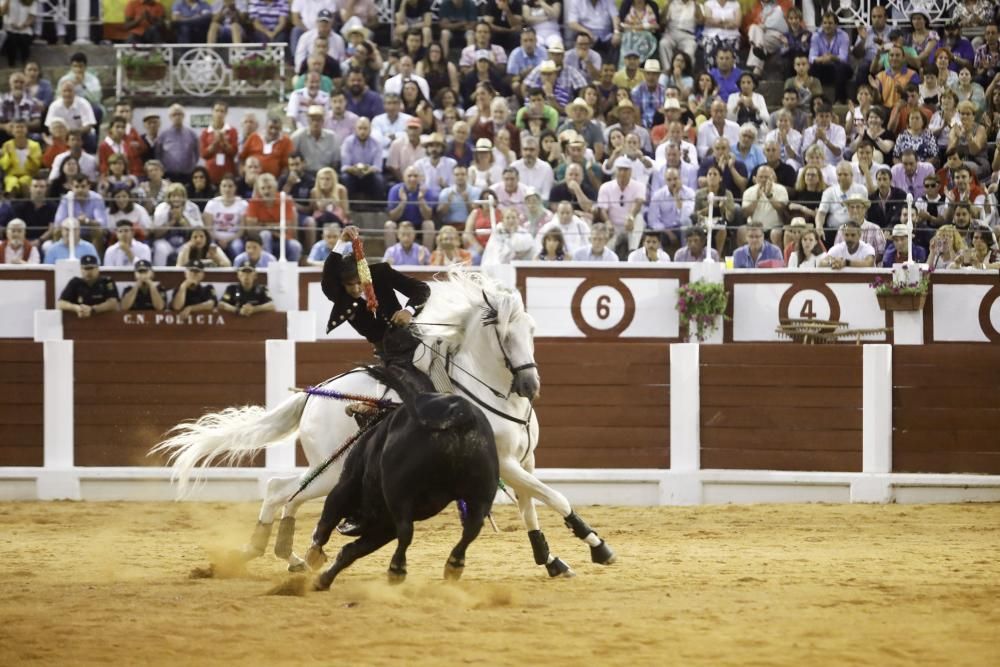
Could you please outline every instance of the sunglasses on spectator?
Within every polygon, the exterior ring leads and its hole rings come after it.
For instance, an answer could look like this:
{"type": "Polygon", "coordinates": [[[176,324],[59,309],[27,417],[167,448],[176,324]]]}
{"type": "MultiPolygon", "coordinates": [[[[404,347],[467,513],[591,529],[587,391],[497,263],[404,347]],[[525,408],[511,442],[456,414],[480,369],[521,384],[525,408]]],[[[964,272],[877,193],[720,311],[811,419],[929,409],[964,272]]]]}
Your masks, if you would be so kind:
{"type": "Polygon", "coordinates": [[[929,181],[924,183],[925,188],[936,187],[939,185],[936,181],[929,181]]]}
{"type": "Polygon", "coordinates": [[[137,268],[136,273],[143,274],[148,273],[151,271],[148,269],[142,268],[144,269],[138,269],[137,268]]]}

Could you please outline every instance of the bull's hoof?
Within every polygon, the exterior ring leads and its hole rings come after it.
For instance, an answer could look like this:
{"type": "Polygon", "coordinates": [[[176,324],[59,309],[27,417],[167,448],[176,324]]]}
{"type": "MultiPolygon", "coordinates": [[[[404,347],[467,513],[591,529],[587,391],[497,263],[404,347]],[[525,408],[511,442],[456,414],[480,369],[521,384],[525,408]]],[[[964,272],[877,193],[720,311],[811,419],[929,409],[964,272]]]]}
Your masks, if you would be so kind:
{"type": "Polygon", "coordinates": [[[446,563],[444,570],[444,579],[452,581],[457,581],[461,578],[464,571],[464,561],[460,561],[449,559],[446,563]]]}
{"type": "Polygon", "coordinates": [[[264,554],[264,549],[258,549],[254,544],[246,544],[241,549],[236,552],[239,558],[245,561],[250,561],[260,557],[264,554]]]}
{"type": "Polygon", "coordinates": [[[618,557],[603,539],[598,546],[590,548],[592,562],[597,564],[608,565],[614,564],[618,557]]]}
{"type": "Polygon", "coordinates": [[[323,573],[318,577],[317,577],[313,583],[313,591],[328,591],[333,581],[334,577],[329,571],[323,573]]]}
{"type": "Polygon", "coordinates": [[[392,566],[390,566],[387,573],[388,582],[393,585],[397,585],[402,583],[406,580],[407,572],[405,568],[399,568],[392,566]]]}
{"type": "Polygon", "coordinates": [[[559,558],[554,558],[553,560],[545,565],[547,572],[552,579],[558,577],[569,578],[577,576],[568,565],[559,558]]]}
{"type": "Polygon", "coordinates": [[[321,546],[312,545],[306,554],[305,562],[311,570],[317,570],[325,564],[328,559],[321,546]]]}

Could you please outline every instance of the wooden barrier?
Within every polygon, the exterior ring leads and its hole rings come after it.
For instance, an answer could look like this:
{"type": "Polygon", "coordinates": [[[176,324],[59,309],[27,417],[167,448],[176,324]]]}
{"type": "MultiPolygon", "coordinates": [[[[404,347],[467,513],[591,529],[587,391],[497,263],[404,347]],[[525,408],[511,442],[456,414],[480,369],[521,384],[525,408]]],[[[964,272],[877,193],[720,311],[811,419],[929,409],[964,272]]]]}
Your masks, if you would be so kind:
{"type": "Polygon", "coordinates": [[[701,378],[701,467],[707,469],[793,470],[861,472],[862,460],[862,348],[854,346],[786,346],[759,344],[733,344],[721,346],[704,345],[700,350],[701,378]]]}
{"type": "MultiPolygon", "coordinates": [[[[260,342],[128,341],[103,342],[84,340],[75,343],[74,360],[75,392],[75,463],[79,466],[159,466],[165,463],[164,457],[147,457],[149,449],[163,438],[166,431],[181,421],[197,418],[208,412],[246,404],[263,405],[265,398],[265,365],[264,344],[260,342]]],[[[261,466],[264,458],[260,454],[251,465],[261,466]]]]}
{"type": "Polygon", "coordinates": [[[123,312],[118,311],[95,315],[82,319],[71,313],[63,313],[63,327],[65,339],[80,341],[129,340],[138,341],[176,341],[180,340],[197,341],[263,341],[269,339],[284,339],[287,334],[287,315],[279,312],[261,313],[248,317],[222,312],[210,312],[196,313],[185,318],[174,312],[134,311],[123,312]]]}
{"type": "Polygon", "coordinates": [[[43,466],[44,423],[43,414],[43,346],[34,342],[18,340],[0,340],[0,415],[0,466],[43,466]]]}
{"type": "Polygon", "coordinates": [[[997,388],[1000,382],[1000,351],[994,346],[955,343],[947,345],[921,346],[896,346],[893,351],[893,472],[1000,474],[1000,402],[997,397],[997,388]]]}
{"type": "MultiPolygon", "coordinates": [[[[535,463],[540,467],[592,468],[668,468],[669,462],[669,346],[665,344],[631,343],[627,345],[613,343],[557,343],[539,342],[536,348],[536,359],[542,379],[542,394],[536,406],[542,432],[535,463]]],[[[363,342],[340,341],[296,344],[297,383],[301,386],[311,385],[371,360],[371,346],[363,342]]],[[[300,465],[307,465],[299,446],[295,460],[300,465]]]]}

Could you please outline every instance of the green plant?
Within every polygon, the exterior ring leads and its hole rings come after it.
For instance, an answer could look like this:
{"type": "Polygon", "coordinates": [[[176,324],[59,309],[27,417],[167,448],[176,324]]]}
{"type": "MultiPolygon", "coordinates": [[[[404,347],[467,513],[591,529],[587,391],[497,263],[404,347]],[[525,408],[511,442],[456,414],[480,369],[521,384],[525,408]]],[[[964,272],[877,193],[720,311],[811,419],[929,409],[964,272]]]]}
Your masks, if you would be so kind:
{"type": "Polygon", "coordinates": [[[725,313],[728,302],[728,296],[723,285],[719,283],[713,283],[700,280],[681,286],[678,291],[678,300],[676,306],[678,313],[681,327],[688,327],[689,339],[695,338],[700,342],[705,340],[717,329],[719,316],[726,318],[725,313]]]}
{"type": "Polygon", "coordinates": [[[121,57],[121,65],[126,68],[133,68],[153,66],[161,66],[166,64],[163,54],[159,52],[147,53],[140,51],[125,52],[121,57]]]}

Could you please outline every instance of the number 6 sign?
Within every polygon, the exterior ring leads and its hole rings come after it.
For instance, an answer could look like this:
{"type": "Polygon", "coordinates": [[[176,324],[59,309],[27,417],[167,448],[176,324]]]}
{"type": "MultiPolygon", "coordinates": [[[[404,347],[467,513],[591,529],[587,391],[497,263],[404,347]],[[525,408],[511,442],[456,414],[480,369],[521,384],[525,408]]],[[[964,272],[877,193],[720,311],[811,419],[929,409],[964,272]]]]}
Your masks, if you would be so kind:
{"type": "Polygon", "coordinates": [[[571,312],[574,322],[583,334],[592,338],[616,338],[627,329],[634,319],[636,306],[632,293],[620,280],[614,279],[610,282],[599,281],[593,278],[589,278],[577,287],[571,302],[571,312]]]}

